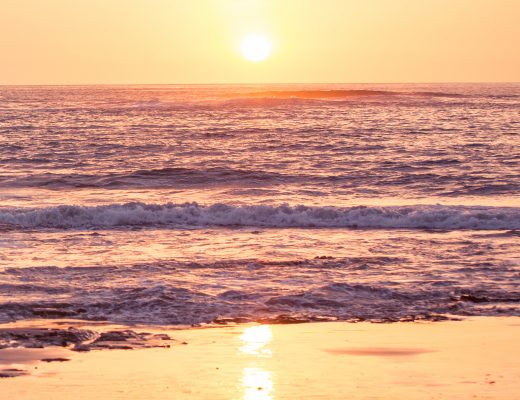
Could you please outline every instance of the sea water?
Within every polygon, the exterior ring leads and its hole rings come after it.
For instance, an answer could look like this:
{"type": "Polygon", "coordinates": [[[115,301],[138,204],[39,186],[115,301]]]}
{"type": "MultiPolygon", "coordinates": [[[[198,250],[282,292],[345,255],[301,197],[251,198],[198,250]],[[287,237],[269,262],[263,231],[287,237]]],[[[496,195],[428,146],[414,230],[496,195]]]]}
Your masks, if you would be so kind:
{"type": "Polygon", "coordinates": [[[130,324],[183,325],[232,321],[265,321],[356,320],[390,321],[423,319],[434,320],[466,315],[520,315],[520,84],[410,84],[402,85],[72,86],[0,86],[0,322],[39,318],[72,318],[130,324]]]}

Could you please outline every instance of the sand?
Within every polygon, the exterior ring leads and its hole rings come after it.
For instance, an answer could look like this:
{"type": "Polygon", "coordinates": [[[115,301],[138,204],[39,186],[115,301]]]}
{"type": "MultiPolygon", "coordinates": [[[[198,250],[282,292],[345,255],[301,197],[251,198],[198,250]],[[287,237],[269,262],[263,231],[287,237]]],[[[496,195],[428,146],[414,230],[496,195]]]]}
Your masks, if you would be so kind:
{"type": "Polygon", "coordinates": [[[88,352],[76,352],[56,347],[41,349],[0,349],[0,369],[26,371],[20,376],[0,379],[0,399],[96,399],[243,399],[247,400],[292,399],[520,399],[520,318],[510,317],[499,318],[479,317],[462,321],[380,324],[361,323],[353,324],[339,322],[286,325],[243,325],[206,329],[172,330],[165,332],[175,339],[171,347],[128,350],[95,350],[88,352]]]}

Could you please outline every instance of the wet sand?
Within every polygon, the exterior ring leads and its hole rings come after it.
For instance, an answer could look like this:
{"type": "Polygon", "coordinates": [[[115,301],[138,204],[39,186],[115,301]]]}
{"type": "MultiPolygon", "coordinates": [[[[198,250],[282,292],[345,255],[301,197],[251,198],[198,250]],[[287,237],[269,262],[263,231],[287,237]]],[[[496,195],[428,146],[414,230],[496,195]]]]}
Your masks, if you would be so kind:
{"type": "MultiPolygon", "coordinates": [[[[480,317],[460,321],[381,324],[359,323],[313,323],[289,325],[250,325],[228,326],[211,329],[171,330],[164,332],[174,339],[169,348],[142,348],[131,350],[105,349],[80,352],[58,347],[39,349],[0,349],[0,369],[13,371],[13,377],[0,379],[0,391],[2,399],[212,399],[442,399],[519,399],[520,388],[520,317],[480,317]]],[[[138,333],[144,329],[132,327],[138,333]]],[[[17,324],[0,326],[12,328],[17,324]]]]}

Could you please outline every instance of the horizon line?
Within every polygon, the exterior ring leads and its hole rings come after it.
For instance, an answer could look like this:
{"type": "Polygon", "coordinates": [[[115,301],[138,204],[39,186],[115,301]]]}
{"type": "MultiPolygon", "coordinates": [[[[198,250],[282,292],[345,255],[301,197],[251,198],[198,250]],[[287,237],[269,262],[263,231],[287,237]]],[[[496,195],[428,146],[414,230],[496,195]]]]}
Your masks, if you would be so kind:
{"type": "Polygon", "coordinates": [[[520,84],[520,81],[424,81],[420,82],[404,81],[394,82],[279,82],[257,83],[248,82],[238,83],[150,83],[0,83],[0,87],[23,87],[46,86],[53,87],[76,86],[239,86],[250,85],[254,86],[269,85],[387,85],[400,84],[404,85],[409,84],[492,84],[520,84]]]}

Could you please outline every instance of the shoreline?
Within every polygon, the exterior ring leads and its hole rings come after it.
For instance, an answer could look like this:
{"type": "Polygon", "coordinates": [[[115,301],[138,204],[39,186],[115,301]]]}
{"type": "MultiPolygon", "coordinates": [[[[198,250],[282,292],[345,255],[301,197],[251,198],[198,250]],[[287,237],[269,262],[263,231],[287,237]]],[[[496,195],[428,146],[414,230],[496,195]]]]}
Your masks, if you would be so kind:
{"type": "MultiPolygon", "coordinates": [[[[140,348],[132,350],[108,349],[79,352],[55,346],[36,349],[13,348],[0,350],[0,369],[20,369],[28,372],[12,378],[0,379],[0,386],[7,399],[55,399],[58,392],[60,399],[162,399],[166,398],[235,399],[353,398],[396,399],[463,398],[516,399],[520,388],[520,317],[471,317],[461,321],[377,323],[319,322],[298,324],[264,325],[251,324],[182,329],[137,326],[129,327],[92,323],[88,326],[107,331],[113,329],[131,329],[136,332],[160,333],[169,335],[171,342],[168,348],[140,348]]],[[[69,326],[72,321],[52,321],[38,320],[0,325],[4,328],[69,326]]]]}

